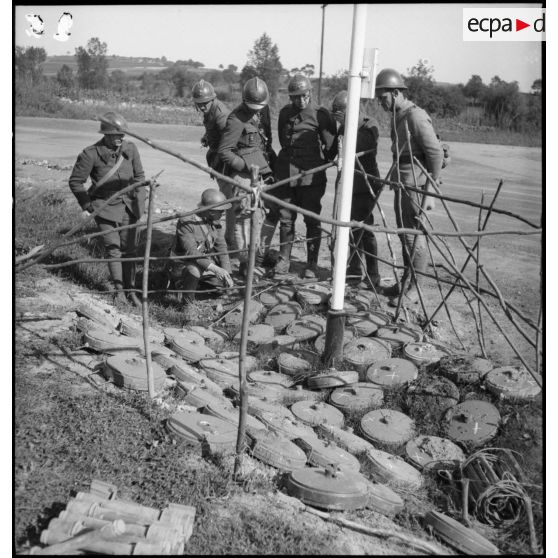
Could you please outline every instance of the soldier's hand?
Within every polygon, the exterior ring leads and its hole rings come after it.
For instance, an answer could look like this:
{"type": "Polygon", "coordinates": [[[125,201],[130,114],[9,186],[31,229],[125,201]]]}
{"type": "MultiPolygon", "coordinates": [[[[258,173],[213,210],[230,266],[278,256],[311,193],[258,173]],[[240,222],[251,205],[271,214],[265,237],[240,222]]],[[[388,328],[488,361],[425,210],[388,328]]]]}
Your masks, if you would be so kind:
{"type": "Polygon", "coordinates": [[[85,219],[89,217],[89,216],[93,213],[87,210],[83,210],[82,213],[82,219],[85,219]]]}
{"type": "Polygon", "coordinates": [[[234,283],[229,273],[224,269],[212,263],[208,268],[208,270],[214,273],[217,278],[223,282],[225,286],[230,287],[234,285],[234,283]]]}
{"type": "Polygon", "coordinates": [[[202,147],[208,147],[208,142],[206,136],[203,136],[200,141],[202,147]]]}

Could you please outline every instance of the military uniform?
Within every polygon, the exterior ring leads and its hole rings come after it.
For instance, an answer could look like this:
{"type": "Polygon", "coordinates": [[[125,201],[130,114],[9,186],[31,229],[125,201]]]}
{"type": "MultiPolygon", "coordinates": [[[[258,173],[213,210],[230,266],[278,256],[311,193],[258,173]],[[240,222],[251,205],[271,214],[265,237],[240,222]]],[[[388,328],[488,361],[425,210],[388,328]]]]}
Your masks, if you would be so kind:
{"type": "MultiPolygon", "coordinates": [[[[232,178],[249,186],[251,182],[250,175],[250,166],[255,165],[259,166],[261,178],[266,181],[273,181],[273,173],[270,163],[273,159],[271,126],[269,109],[266,105],[261,111],[254,113],[243,103],[234,109],[229,115],[219,144],[218,153],[225,166],[225,172],[232,178]]],[[[237,217],[235,228],[235,236],[236,248],[245,251],[238,254],[238,258],[242,265],[247,262],[247,250],[249,243],[250,231],[249,214],[241,203],[236,203],[233,208],[237,217]]],[[[263,216],[261,212],[258,219],[263,220],[263,216]]]]}
{"type": "MultiPolygon", "coordinates": [[[[171,248],[170,256],[198,256],[192,259],[171,261],[168,268],[168,273],[176,288],[195,291],[201,278],[207,279],[212,274],[206,270],[216,260],[223,269],[230,273],[231,269],[223,228],[220,222],[204,218],[198,215],[180,218],[177,223],[175,239],[171,248]],[[224,255],[212,256],[212,253],[224,253],[224,255]]],[[[192,294],[186,297],[193,299],[192,294]]]]}
{"type": "MultiPolygon", "coordinates": [[[[411,154],[419,160],[434,179],[438,179],[442,167],[443,155],[443,150],[434,130],[432,122],[427,113],[409,100],[404,99],[399,109],[395,114],[395,128],[392,123],[391,135],[393,160],[397,161],[397,152],[400,153],[399,164],[394,167],[390,180],[402,182],[405,186],[418,187],[424,187],[427,181],[426,177],[415,164],[414,168],[416,183],[413,176],[413,168],[411,154]],[[410,134],[410,149],[402,150],[407,140],[405,122],[407,123],[410,134]]],[[[420,206],[420,197],[417,193],[411,192],[406,193],[397,188],[395,193],[394,204],[397,226],[405,228],[419,228],[422,221],[420,206]]],[[[422,272],[426,271],[427,263],[426,241],[422,235],[412,235],[399,235],[403,248],[403,260],[407,269],[414,241],[416,243],[415,252],[412,262],[414,269],[422,272]]]]}
{"type": "MultiPolygon", "coordinates": [[[[123,140],[119,153],[108,148],[102,139],[96,143],[84,149],[78,157],[69,179],[69,185],[82,209],[92,212],[101,206],[108,198],[131,184],[145,180],[145,176],[137,148],[133,143],[123,140]],[[97,188],[96,185],[117,163],[120,154],[123,160],[115,173],[97,188]],[[88,191],[85,187],[85,183],[90,176],[93,184],[88,191]]],[[[102,237],[107,258],[134,257],[138,236],[138,229],[109,232],[114,228],[135,223],[143,215],[145,208],[145,188],[143,187],[116,198],[104,208],[95,219],[101,231],[110,231],[102,237]]],[[[135,288],[135,264],[130,262],[118,262],[110,261],[108,265],[112,280],[117,287],[135,288]]]]}
{"type": "MultiPolygon", "coordinates": [[[[203,115],[203,124],[206,130],[202,140],[202,145],[207,145],[208,149],[206,156],[208,166],[217,171],[222,173],[224,164],[221,161],[218,151],[219,145],[230,111],[221,101],[216,98],[211,101],[211,105],[208,111],[203,115]]],[[[234,236],[235,216],[234,209],[230,208],[226,213],[226,223],[225,238],[230,249],[234,249],[234,236]]],[[[232,197],[233,186],[226,182],[217,178],[217,182],[220,190],[228,198],[232,197]]]]}
{"type": "MultiPolygon", "coordinates": [[[[279,181],[324,164],[328,160],[332,160],[337,153],[336,134],[336,124],[328,110],[311,102],[303,109],[298,109],[291,103],[281,109],[278,121],[278,131],[281,148],[275,167],[275,178],[279,181]]],[[[326,175],[325,170],[296,179],[289,184],[273,189],[270,193],[280,199],[318,214],[321,212],[321,199],[325,193],[326,183],[326,175]]],[[[294,239],[296,212],[272,204],[262,231],[262,243],[269,244],[278,220],[280,225],[281,256],[288,262],[294,239]]],[[[317,220],[304,216],[306,231],[309,264],[316,265],[321,241],[321,233],[320,224],[317,220]]]]}
{"type": "MultiPolygon", "coordinates": [[[[377,287],[380,280],[377,259],[371,255],[377,255],[377,243],[374,233],[360,229],[352,229],[353,241],[357,249],[351,247],[347,275],[353,275],[362,276],[362,264],[365,263],[367,274],[377,287]],[[359,255],[359,249],[366,253],[359,255]]],[[[373,150],[372,152],[362,155],[358,158],[366,174],[379,178],[379,172],[376,157],[379,132],[377,122],[360,116],[357,130],[356,153],[373,150]]],[[[351,220],[361,221],[368,225],[374,225],[374,220],[372,212],[376,202],[368,187],[367,180],[359,171],[361,167],[355,162],[351,211],[351,220]]],[[[380,188],[374,183],[373,178],[368,177],[368,182],[372,188],[375,195],[379,193],[380,188]]],[[[344,125],[339,128],[339,136],[344,136],[344,125]]]]}

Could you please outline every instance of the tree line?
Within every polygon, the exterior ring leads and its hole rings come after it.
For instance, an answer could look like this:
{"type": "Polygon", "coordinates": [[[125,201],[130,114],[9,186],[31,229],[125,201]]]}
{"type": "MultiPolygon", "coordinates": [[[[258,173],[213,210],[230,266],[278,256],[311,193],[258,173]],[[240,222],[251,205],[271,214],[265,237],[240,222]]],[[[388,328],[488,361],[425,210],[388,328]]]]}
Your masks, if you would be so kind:
{"type": "MultiPolygon", "coordinates": [[[[301,72],[316,82],[314,64],[305,64],[289,69],[282,66],[277,46],[265,32],[255,43],[247,55],[247,62],[240,70],[232,64],[203,72],[203,63],[190,59],[170,63],[162,70],[149,72],[133,77],[118,69],[110,72],[106,43],[95,37],[90,39],[85,46],[75,48],[76,71],[65,64],[60,68],[54,81],[61,95],[70,95],[77,90],[86,91],[109,91],[121,96],[141,101],[174,102],[190,98],[191,87],[202,77],[213,84],[219,97],[226,102],[238,102],[241,85],[248,79],[257,75],[266,81],[274,108],[280,89],[285,88],[291,75],[301,72]]],[[[465,113],[478,115],[478,122],[513,131],[538,131],[542,129],[542,80],[538,79],[533,83],[529,94],[520,93],[517,81],[507,82],[495,75],[487,85],[478,75],[473,75],[466,84],[447,85],[439,84],[434,80],[434,67],[426,60],[420,60],[403,75],[411,99],[433,116],[441,118],[458,118],[465,113]]],[[[16,87],[34,87],[46,80],[42,74],[42,65],[46,60],[46,52],[43,48],[33,47],[24,48],[17,46],[15,52],[16,87]]],[[[339,91],[348,88],[348,71],[340,71],[336,75],[322,77],[323,105],[339,91]]]]}

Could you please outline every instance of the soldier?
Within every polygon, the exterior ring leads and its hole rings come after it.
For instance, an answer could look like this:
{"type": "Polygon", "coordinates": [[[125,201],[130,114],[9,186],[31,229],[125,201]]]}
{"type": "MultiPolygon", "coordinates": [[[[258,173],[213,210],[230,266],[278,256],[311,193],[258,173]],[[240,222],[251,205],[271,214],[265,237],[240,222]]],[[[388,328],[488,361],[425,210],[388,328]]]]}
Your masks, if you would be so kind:
{"type": "MultiPolygon", "coordinates": [[[[278,131],[281,148],[275,167],[275,176],[278,181],[324,164],[326,160],[333,160],[337,152],[336,137],[336,124],[328,110],[323,107],[315,105],[311,97],[311,84],[308,78],[301,74],[296,74],[290,81],[288,87],[290,103],[281,109],[278,121],[278,131]]],[[[271,204],[269,213],[262,228],[262,244],[263,252],[267,251],[277,223],[280,222],[280,254],[274,270],[278,273],[288,273],[290,264],[290,257],[295,234],[296,212],[271,204]]],[[[318,214],[321,210],[321,199],[325,193],[326,183],[326,171],[320,171],[274,189],[271,193],[278,198],[318,214]]],[[[305,278],[315,278],[322,232],[319,221],[305,216],[307,247],[307,261],[304,273],[305,278]]]]}
{"type": "MultiPolygon", "coordinates": [[[[432,122],[427,113],[406,98],[404,93],[407,89],[400,74],[392,69],[384,69],[378,75],[376,81],[376,96],[384,110],[392,114],[392,124],[391,133],[393,158],[395,165],[390,177],[392,181],[401,182],[403,186],[420,187],[426,194],[433,189],[426,177],[412,161],[411,154],[419,160],[434,179],[438,180],[442,166],[443,150],[434,130],[432,122]],[[410,148],[404,148],[407,139],[405,122],[410,132],[410,148]],[[413,175],[413,169],[416,179],[416,184],[413,175]]],[[[417,285],[412,278],[410,264],[418,272],[426,272],[427,262],[426,244],[423,235],[399,235],[402,245],[404,268],[403,282],[407,285],[405,295],[407,302],[416,303],[418,299],[417,285]]],[[[394,198],[394,209],[398,227],[421,229],[422,226],[421,195],[397,187],[394,198]]],[[[434,198],[426,195],[424,202],[424,210],[432,210],[435,206],[434,198]]],[[[398,285],[384,290],[385,295],[395,297],[400,295],[398,285]]],[[[392,298],[390,305],[396,305],[396,301],[392,298]]],[[[420,281],[420,276],[417,272],[415,280],[420,281]]]]}
{"type": "MultiPolygon", "coordinates": [[[[269,98],[268,88],[264,81],[257,77],[247,80],[243,88],[243,102],[229,113],[219,146],[218,152],[229,176],[246,185],[251,185],[250,172],[251,165],[258,165],[261,179],[267,183],[273,182],[273,172],[271,167],[274,154],[271,147],[272,139],[270,119],[268,106],[269,98]]],[[[240,262],[239,274],[244,277],[246,273],[247,253],[250,234],[249,212],[243,204],[235,203],[234,208],[236,215],[235,235],[236,249],[244,250],[237,255],[240,262]]],[[[261,211],[258,219],[263,220],[263,215],[261,211]]]]}
{"type": "MultiPolygon", "coordinates": [[[[203,121],[205,132],[201,139],[201,145],[208,148],[206,158],[208,166],[223,174],[223,164],[220,160],[218,152],[219,143],[230,111],[216,96],[213,86],[208,82],[202,79],[192,87],[192,96],[196,109],[203,113],[203,121]]],[[[226,221],[225,238],[230,251],[234,248],[234,236],[235,214],[232,207],[226,211],[226,221]]],[[[232,197],[232,185],[217,178],[219,189],[228,198],[232,197]]]]}
{"type": "MultiPolygon", "coordinates": [[[[200,280],[215,285],[231,287],[234,283],[230,276],[231,268],[222,226],[220,222],[225,210],[230,208],[231,204],[226,204],[215,208],[206,210],[190,217],[182,217],[177,221],[176,234],[170,253],[171,256],[199,256],[194,259],[171,261],[168,268],[168,275],[175,288],[187,290],[192,292],[183,294],[187,302],[195,299],[195,291],[200,280]],[[211,256],[212,253],[224,253],[218,256],[211,256]]],[[[226,196],[217,189],[207,189],[202,194],[198,207],[202,208],[226,201],[226,196]]]]}
{"type": "MultiPolygon", "coordinates": [[[[376,157],[379,132],[377,123],[373,120],[363,116],[359,116],[356,145],[356,153],[373,150],[358,158],[364,170],[368,176],[368,182],[373,189],[373,195],[369,190],[366,178],[358,172],[360,168],[356,163],[353,184],[353,189],[350,219],[363,222],[368,225],[374,225],[373,210],[375,203],[375,197],[379,192],[380,188],[371,177],[379,177],[379,172],[376,157]]],[[[364,280],[358,283],[359,288],[373,288],[380,291],[380,277],[378,272],[377,251],[377,243],[374,233],[360,229],[352,229],[352,234],[354,247],[351,247],[347,272],[347,277],[354,276],[364,280]],[[363,277],[363,269],[367,272],[363,277]]],[[[338,136],[343,137],[344,131],[347,103],[347,91],[341,91],[334,98],[332,104],[332,116],[339,124],[338,136]]]]}
{"type": "MultiPolygon", "coordinates": [[[[109,112],[104,115],[104,119],[114,122],[114,126],[101,121],[99,132],[103,134],[102,139],[82,151],[78,157],[69,179],[70,188],[84,212],[84,216],[91,214],[111,196],[131,184],[143,181],[145,177],[137,148],[133,143],[123,139],[124,135],[120,129],[127,129],[127,121],[119,113],[109,112]],[[90,189],[85,189],[85,183],[90,176],[92,183],[90,189]]],[[[95,219],[100,230],[107,233],[101,236],[107,258],[134,257],[138,238],[138,228],[111,232],[116,227],[134,224],[141,218],[145,209],[145,188],[142,187],[116,198],[97,215],[95,219]]],[[[122,289],[135,289],[135,263],[129,262],[109,261],[108,266],[115,291],[114,300],[126,304],[126,297],[122,289]]],[[[128,299],[137,306],[141,308],[141,303],[135,292],[128,292],[128,299]]]]}

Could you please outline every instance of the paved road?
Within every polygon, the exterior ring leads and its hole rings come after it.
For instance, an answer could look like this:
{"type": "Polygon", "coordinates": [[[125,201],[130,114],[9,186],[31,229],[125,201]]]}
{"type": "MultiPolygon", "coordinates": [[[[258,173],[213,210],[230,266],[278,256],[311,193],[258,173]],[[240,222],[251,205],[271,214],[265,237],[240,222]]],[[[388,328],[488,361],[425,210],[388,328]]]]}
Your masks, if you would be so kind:
{"type": "MultiPolygon", "coordinates": [[[[446,194],[478,202],[483,191],[487,205],[501,178],[505,181],[497,206],[517,213],[539,223],[542,209],[542,172],[541,149],[534,148],[453,142],[451,146],[452,162],[443,172],[443,189],[446,194]]],[[[98,122],[91,121],[24,117],[17,117],[15,133],[16,158],[43,159],[64,164],[72,164],[80,150],[99,139],[98,122]]],[[[204,189],[215,184],[205,173],[141,142],[134,140],[138,146],[148,176],[164,169],[158,194],[161,201],[168,202],[170,207],[184,209],[193,207],[204,189]]],[[[537,280],[540,254],[540,236],[507,237],[487,237],[482,241],[483,252],[493,270],[504,272],[510,265],[526,267],[525,281],[537,280]]],[[[203,131],[202,127],[158,124],[133,124],[133,130],[179,153],[205,164],[204,150],[200,148],[199,141],[203,131]]],[[[450,202],[450,207],[460,228],[464,230],[475,230],[478,214],[477,209],[450,202]]],[[[493,215],[487,229],[526,229],[529,227],[502,215],[493,215]]],[[[435,228],[446,231],[453,230],[441,203],[437,201],[437,206],[430,216],[435,228]]],[[[386,173],[391,161],[388,138],[380,138],[378,158],[381,172],[386,173]]],[[[392,191],[382,193],[382,204],[389,223],[393,224],[392,191]]],[[[325,214],[331,215],[333,195],[331,185],[323,201],[325,214]]],[[[335,171],[331,168],[328,172],[329,185],[334,182],[335,171]]],[[[456,251],[461,250],[456,240],[449,242],[456,251]]],[[[384,241],[380,238],[380,250],[384,241]]]]}

